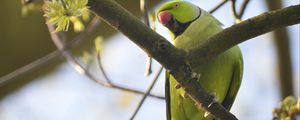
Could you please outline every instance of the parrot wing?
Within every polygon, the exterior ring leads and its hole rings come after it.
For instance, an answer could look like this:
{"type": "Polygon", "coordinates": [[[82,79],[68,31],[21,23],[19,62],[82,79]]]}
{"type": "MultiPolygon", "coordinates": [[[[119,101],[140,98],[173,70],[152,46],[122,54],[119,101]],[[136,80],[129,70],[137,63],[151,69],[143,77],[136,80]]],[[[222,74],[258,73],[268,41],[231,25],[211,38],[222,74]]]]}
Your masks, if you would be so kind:
{"type": "Polygon", "coordinates": [[[232,79],[230,83],[229,90],[228,90],[226,95],[222,103],[222,104],[227,110],[231,110],[229,109],[231,108],[234,101],[242,80],[243,68],[243,62],[241,58],[240,60],[242,61],[237,62],[234,66],[232,77],[232,79]]]}
{"type": "Polygon", "coordinates": [[[170,92],[170,81],[169,83],[170,78],[170,74],[167,70],[165,74],[166,78],[165,76],[165,92],[166,106],[166,110],[167,120],[171,120],[171,108],[170,105],[171,107],[170,92]]]}

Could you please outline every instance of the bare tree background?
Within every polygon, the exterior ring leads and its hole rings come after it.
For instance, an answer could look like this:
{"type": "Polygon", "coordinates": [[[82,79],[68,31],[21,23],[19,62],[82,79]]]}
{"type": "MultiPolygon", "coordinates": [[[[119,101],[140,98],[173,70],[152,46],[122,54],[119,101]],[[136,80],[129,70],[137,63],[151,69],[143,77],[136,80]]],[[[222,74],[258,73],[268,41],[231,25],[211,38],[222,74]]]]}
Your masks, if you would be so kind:
{"type": "MultiPolygon", "coordinates": [[[[54,26],[48,25],[49,33],[51,34],[51,38],[50,38],[58,49],[50,53],[45,56],[38,59],[31,63],[10,72],[2,72],[7,73],[0,78],[1,97],[4,97],[8,94],[13,90],[22,86],[28,82],[27,80],[23,78],[23,82],[17,79],[32,71],[36,71],[42,67],[46,65],[53,64],[53,60],[62,60],[58,58],[64,58],[80,73],[84,75],[93,80],[104,87],[114,88],[139,94],[145,94],[137,108],[134,112],[132,119],[138,111],[143,102],[146,98],[148,96],[154,97],[160,99],[164,99],[164,97],[157,95],[149,94],[162,70],[161,68],[158,70],[153,79],[153,83],[151,84],[146,92],[123,86],[114,83],[105,72],[105,68],[103,68],[101,61],[101,55],[97,53],[97,59],[100,70],[104,77],[103,81],[99,79],[84,66],[76,58],[72,53],[73,52],[77,53],[81,51],[80,46],[91,46],[91,43],[83,42],[90,39],[95,36],[93,33],[100,32],[95,28],[102,27],[108,27],[99,18],[95,16],[91,21],[85,30],[75,37],[74,34],[64,33],[63,32],[57,33],[52,32],[54,26]],[[68,37],[73,37],[75,38],[69,41],[68,37]]],[[[274,32],[274,38],[278,51],[278,58],[279,66],[281,91],[282,97],[290,95],[293,95],[292,73],[291,64],[291,58],[288,43],[289,45],[289,40],[286,31],[282,29],[274,32]],[[286,43],[278,43],[284,41],[286,43]]],[[[232,7],[231,11],[238,24],[244,18],[242,18],[245,11],[250,0],[244,0],[240,8],[236,5],[236,0],[225,0],[217,4],[210,12],[212,13],[220,8],[226,3],[231,2],[232,7]]],[[[93,11],[106,20],[110,22],[105,16],[106,11],[102,11],[105,13],[99,13],[99,9],[104,7],[96,8],[101,5],[97,4],[100,0],[89,0],[96,4],[90,4],[93,11]]],[[[274,2],[266,1],[271,11],[282,7],[280,1],[274,2]]],[[[115,32],[114,30],[110,29],[102,28],[103,35],[107,35],[109,36],[115,32]]],[[[149,11],[146,9],[139,11],[135,9],[134,11],[139,14],[143,16],[148,16],[149,11]]],[[[131,7],[126,4],[123,4],[125,8],[136,8],[136,5],[139,10],[139,4],[133,3],[131,7]]],[[[153,7],[153,5],[158,3],[157,1],[151,2],[149,6],[153,7]]],[[[267,32],[278,27],[273,27],[266,31],[267,32]]],[[[152,67],[147,67],[148,73],[150,73],[150,68],[152,67]]],[[[32,76],[27,79],[32,81],[32,76]]],[[[295,20],[299,23],[299,17],[295,20]]],[[[50,67],[50,71],[55,68],[50,67]]],[[[44,72],[46,73],[49,72],[49,69],[44,72]]],[[[145,5],[147,6],[147,2],[144,1],[145,5]]],[[[146,21],[149,27],[150,23],[146,21]]],[[[147,46],[143,49],[148,49],[147,46]]],[[[151,52],[147,51],[152,56],[151,52]]],[[[220,51],[214,54],[217,55],[220,51]]],[[[48,43],[41,43],[44,44],[50,44],[48,43]]],[[[149,18],[143,18],[145,20],[149,18]]],[[[169,69],[172,67],[166,67],[169,69]]],[[[122,27],[120,30],[122,31],[122,27]]],[[[34,26],[35,24],[31,25],[34,26]]],[[[209,60],[210,58],[206,59],[209,60]]]]}

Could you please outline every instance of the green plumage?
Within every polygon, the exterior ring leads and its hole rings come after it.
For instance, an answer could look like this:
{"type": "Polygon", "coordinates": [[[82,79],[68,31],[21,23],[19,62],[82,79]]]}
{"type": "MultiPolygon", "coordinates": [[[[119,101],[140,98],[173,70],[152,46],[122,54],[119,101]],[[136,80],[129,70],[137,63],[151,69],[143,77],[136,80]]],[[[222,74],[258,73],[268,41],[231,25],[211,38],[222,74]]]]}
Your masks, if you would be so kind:
{"type": "MultiPolygon", "coordinates": [[[[160,22],[165,23],[164,25],[169,28],[170,32],[174,35],[174,39],[172,42],[177,48],[184,49],[190,49],[198,46],[206,42],[208,38],[219,32],[223,29],[221,23],[211,15],[205,11],[190,3],[183,1],[170,1],[161,6],[158,12],[160,22]],[[183,32],[176,32],[181,29],[177,27],[187,26],[183,32]],[[168,12],[166,15],[160,14],[164,12],[168,12]],[[171,20],[169,17],[169,13],[171,14],[171,20]],[[166,18],[162,18],[166,16],[166,18]]],[[[217,99],[225,108],[230,109],[232,105],[236,95],[241,83],[243,70],[243,62],[242,55],[238,46],[235,46],[217,57],[208,63],[197,68],[193,69],[193,72],[199,73],[201,76],[198,82],[200,82],[209,93],[215,93],[217,99]]],[[[190,98],[186,97],[185,93],[183,89],[176,89],[177,82],[171,74],[170,76],[168,72],[166,75],[166,91],[167,107],[168,119],[177,120],[208,120],[213,118],[204,118],[204,111],[197,108],[194,103],[190,98]]]]}

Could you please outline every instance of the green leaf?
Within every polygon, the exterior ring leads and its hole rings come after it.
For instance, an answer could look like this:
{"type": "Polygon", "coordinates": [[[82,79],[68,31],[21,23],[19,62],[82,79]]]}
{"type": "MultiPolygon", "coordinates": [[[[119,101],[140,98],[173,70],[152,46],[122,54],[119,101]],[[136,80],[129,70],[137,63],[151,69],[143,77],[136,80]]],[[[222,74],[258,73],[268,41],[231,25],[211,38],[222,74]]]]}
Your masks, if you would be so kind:
{"type": "MultiPolygon", "coordinates": [[[[55,31],[67,31],[72,17],[78,17],[83,16],[83,15],[88,13],[88,5],[87,7],[88,0],[65,0],[66,6],[66,8],[64,8],[64,7],[60,0],[53,0],[51,1],[47,1],[46,4],[47,8],[46,6],[45,16],[49,18],[49,23],[52,24],[56,24],[57,27],[55,31]]],[[[81,21],[79,19],[71,23],[73,23],[75,28],[75,32],[82,31],[84,28],[84,26],[81,21]]]]}
{"type": "Polygon", "coordinates": [[[89,64],[91,60],[91,56],[89,52],[87,51],[83,51],[82,56],[81,58],[84,64],[89,64]]]}
{"type": "Polygon", "coordinates": [[[73,23],[74,31],[76,32],[80,32],[84,30],[85,28],[85,27],[81,20],[77,17],[70,17],[71,22],[73,23]]]}
{"type": "Polygon", "coordinates": [[[57,27],[55,31],[57,32],[60,31],[67,31],[69,26],[70,21],[68,17],[66,16],[62,16],[64,17],[59,18],[57,23],[57,27]]]}

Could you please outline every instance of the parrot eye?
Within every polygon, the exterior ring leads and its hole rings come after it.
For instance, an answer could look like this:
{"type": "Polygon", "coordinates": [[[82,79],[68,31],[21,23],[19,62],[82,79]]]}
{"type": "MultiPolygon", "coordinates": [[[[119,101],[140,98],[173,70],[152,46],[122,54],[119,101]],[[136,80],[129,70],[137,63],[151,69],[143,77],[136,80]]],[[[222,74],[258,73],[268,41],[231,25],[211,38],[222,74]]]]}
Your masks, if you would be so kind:
{"type": "Polygon", "coordinates": [[[175,3],[174,5],[173,3],[173,8],[178,8],[179,7],[179,3],[175,3]]]}

